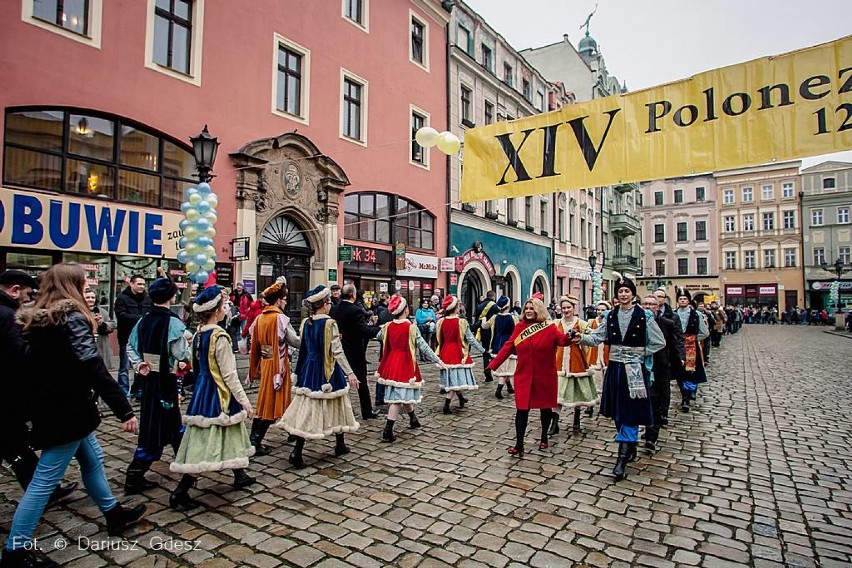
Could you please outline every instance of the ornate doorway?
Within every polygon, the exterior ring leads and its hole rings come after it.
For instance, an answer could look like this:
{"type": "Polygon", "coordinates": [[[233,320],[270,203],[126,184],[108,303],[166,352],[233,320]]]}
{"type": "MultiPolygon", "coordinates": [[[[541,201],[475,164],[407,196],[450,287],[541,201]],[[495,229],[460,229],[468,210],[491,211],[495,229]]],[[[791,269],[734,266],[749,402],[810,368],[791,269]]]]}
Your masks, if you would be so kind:
{"type": "Polygon", "coordinates": [[[294,220],[285,215],[279,215],[268,222],[260,236],[258,250],[258,293],[273,283],[282,274],[287,280],[289,296],[286,311],[287,315],[296,323],[300,321],[302,302],[306,292],[310,287],[309,273],[314,252],[311,248],[304,232],[294,220]]]}

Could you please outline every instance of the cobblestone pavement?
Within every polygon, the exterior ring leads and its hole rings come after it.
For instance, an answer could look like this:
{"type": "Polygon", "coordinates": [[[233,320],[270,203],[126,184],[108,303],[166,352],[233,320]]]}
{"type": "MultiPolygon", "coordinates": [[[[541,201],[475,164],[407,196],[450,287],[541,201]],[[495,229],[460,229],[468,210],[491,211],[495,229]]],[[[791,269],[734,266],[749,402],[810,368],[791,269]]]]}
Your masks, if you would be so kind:
{"type": "MultiPolygon", "coordinates": [[[[332,456],[333,441],[310,442],[305,450],[309,468],[296,472],[285,462],[289,448],[279,431],[268,435],[276,455],[253,460],[250,470],[261,482],[241,492],[229,491],[229,475],[212,474],[201,479],[196,493],[205,506],[189,515],[168,509],[168,492],[177,480],[164,463],[155,464],[153,477],[161,477],[164,487],[130,499],[149,503],[148,516],[124,540],[112,540],[115,550],[91,550],[106,538],[102,517],[81,490],[67,506],[47,512],[37,534],[40,546],[55,560],[69,566],[225,566],[373,567],[638,565],[659,566],[838,566],[852,563],[852,500],[850,410],[852,403],[852,342],[814,328],[754,325],[729,338],[712,355],[709,384],[702,387],[692,412],[682,415],[673,404],[670,426],[661,433],[662,451],[629,466],[630,478],[615,485],[610,475],[615,453],[612,423],[603,419],[590,420],[585,435],[570,438],[561,432],[548,450],[537,450],[538,420],[533,412],[525,459],[518,460],[505,453],[512,440],[513,400],[495,401],[491,382],[472,396],[470,405],[452,416],[441,415],[434,370],[425,372],[429,384],[419,412],[423,429],[410,431],[404,419],[397,426],[397,441],[391,445],[379,442],[383,420],[368,421],[348,440],[354,452],[338,460],[332,456]],[[66,549],[54,550],[60,535],[69,540],[66,549]]],[[[113,487],[119,488],[134,443],[108,420],[99,431],[113,487]]],[[[5,471],[0,479],[0,526],[7,529],[19,491],[5,471]]],[[[79,480],[79,472],[72,466],[67,479],[79,480]]]]}

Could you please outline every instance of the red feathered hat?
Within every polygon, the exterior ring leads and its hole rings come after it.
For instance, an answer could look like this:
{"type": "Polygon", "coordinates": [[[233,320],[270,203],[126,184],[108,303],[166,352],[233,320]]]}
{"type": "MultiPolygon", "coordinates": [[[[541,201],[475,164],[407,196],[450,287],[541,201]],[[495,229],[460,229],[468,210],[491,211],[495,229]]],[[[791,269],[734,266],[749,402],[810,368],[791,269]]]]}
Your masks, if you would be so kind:
{"type": "Polygon", "coordinates": [[[394,316],[398,315],[404,311],[407,305],[406,300],[402,297],[397,295],[393,295],[390,299],[388,303],[388,309],[394,316]]]}
{"type": "Polygon", "coordinates": [[[442,309],[445,311],[449,311],[455,309],[458,304],[458,300],[457,296],[451,295],[447,295],[444,299],[442,303],[442,309]]]}
{"type": "Polygon", "coordinates": [[[537,299],[543,301],[544,297],[543,293],[539,292],[534,292],[536,293],[532,294],[532,298],[537,299]]]}

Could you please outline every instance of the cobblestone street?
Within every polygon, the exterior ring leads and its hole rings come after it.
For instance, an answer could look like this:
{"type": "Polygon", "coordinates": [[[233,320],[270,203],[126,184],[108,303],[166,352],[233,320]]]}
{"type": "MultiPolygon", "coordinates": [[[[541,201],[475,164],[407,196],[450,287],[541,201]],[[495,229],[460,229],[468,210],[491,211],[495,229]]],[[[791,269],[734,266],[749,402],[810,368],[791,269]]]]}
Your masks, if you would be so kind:
{"type": "MultiPolygon", "coordinates": [[[[482,383],[466,408],[444,417],[434,367],[424,373],[429,385],[418,411],[423,428],[412,431],[399,419],[395,444],[379,442],[384,419],[362,422],[361,430],[348,438],[353,453],[338,459],[333,457],[333,440],[307,443],[305,457],[310,467],[294,471],[286,461],[290,447],[274,428],[266,439],[275,455],[252,460],[250,471],[260,482],[241,492],[232,492],[229,472],[202,477],[194,493],[205,506],[188,515],[168,509],[168,494],[178,480],[165,463],[156,463],[150,476],[164,487],[130,499],[150,505],[145,520],[114,546],[132,550],[91,550],[107,538],[101,515],[82,490],[67,505],[47,512],[37,534],[40,547],[66,566],[280,566],[318,567],[559,566],[838,566],[852,563],[852,413],[852,340],[809,327],[751,325],[727,338],[711,357],[709,384],[702,386],[691,413],[679,413],[679,394],[674,393],[669,427],[661,433],[662,450],[629,466],[629,478],[615,485],[610,474],[616,453],[611,422],[603,419],[586,420],[586,433],[570,438],[570,416],[563,417],[562,430],[547,450],[538,450],[538,412],[532,414],[524,459],[518,460],[505,453],[513,438],[514,401],[494,399],[492,383],[482,383]],[[67,548],[55,549],[59,536],[67,538],[67,548]]],[[[99,429],[109,476],[118,497],[134,442],[111,417],[99,429]]],[[[0,497],[0,523],[7,530],[20,490],[4,469],[0,497]]],[[[66,479],[80,481],[75,463],[66,479]]]]}

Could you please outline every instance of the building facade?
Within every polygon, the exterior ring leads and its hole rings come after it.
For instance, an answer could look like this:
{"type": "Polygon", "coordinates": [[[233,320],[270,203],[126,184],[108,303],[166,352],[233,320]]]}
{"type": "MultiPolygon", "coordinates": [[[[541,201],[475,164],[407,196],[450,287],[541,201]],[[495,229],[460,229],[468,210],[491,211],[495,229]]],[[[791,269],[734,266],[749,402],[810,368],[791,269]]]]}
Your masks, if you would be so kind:
{"type": "Polygon", "coordinates": [[[641,184],[642,200],[641,216],[644,247],[642,254],[642,277],[638,283],[640,289],[643,293],[663,286],[673,302],[675,286],[684,286],[700,301],[706,297],[709,301],[718,300],[720,296],[718,250],[719,245],[716,204],[716,182],[711,174],[658,180],[641,184]]]}
{"type": "Polygon", "coordinates": [[[836,277],[835,265],[838,261],[845,272],[840,278],[839,297],[841,306],[852,306],[852,235],[852,224],[849,219],[852,206],[852,163],[829,161],[802,170],[802,208],[804,225],[803,254],[806,290],[806,305],[813,309],[827,309],[833,313],[837,304],[829,299],[831,286],[836,277]]]}
{"type": "Polygon", "coordinates": [[[75,2],[15,0],[0,4],[0,69],[5,81],[0,97],[0,129],[3,133],[2,198],[4,220],[0,225],[0,268],[19,267],[36,272],[62,259],[84,263],[92,286],[109,302],[133,272],[152,277],[160,263],[182,281],[182,267],[174,262],[183,191],[194,184],[195,167],[187,140],[206,124],[220,142],[212,186],[219,197],[216,246],[218,279],[228,286],[237,279],[256,292],[282,274],[290,279],[290,305],[296,315],[304,291],[317,284],[350,280],[369,291],[400,289],[411,298],[445,285],[437,270],[437,257],[447,252],[446,158],[414,147],[411,134],[418,124],[444,129],[447,123],[446,8],[437,0],[386,2],[347,0],[295,5],[285,12],[273,3],[255,3],[245,11],[207,0],[146,1],[123,0],[75,2]],[[231,260],[233,239],[249,237],[242,260],[231,260]],[[352,261],[338,262],[338,246],[349,245],[344,257],[352,261]],[[239,50],[219,38],[240,38],[239,50]]]}
{"type": "Polygon", "coordinates": [[[799,194],[800,188],[799,161],[791,161],[715,173],[717,192],[719,239],[720,284],[725,303],[734,305],[778,307],[779,311],[804,304],[804,293],[802,263],[802,230],[799,194]]]}

